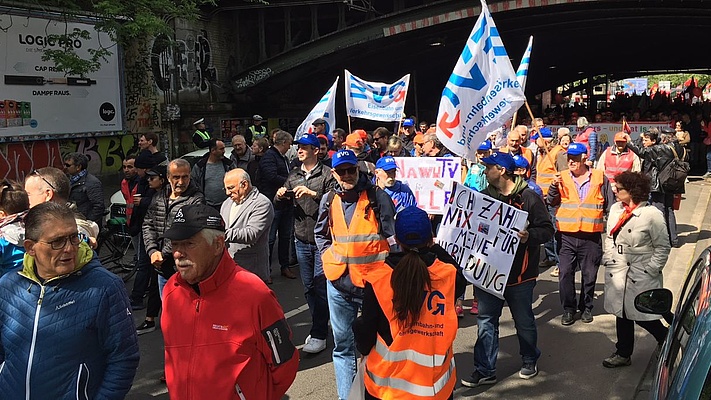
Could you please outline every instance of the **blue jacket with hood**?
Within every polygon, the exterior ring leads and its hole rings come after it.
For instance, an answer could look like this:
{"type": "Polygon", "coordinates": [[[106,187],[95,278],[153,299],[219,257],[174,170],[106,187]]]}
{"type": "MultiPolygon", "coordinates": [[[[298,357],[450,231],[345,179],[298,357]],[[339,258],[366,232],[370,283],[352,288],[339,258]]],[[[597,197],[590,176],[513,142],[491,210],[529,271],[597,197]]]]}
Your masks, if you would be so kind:
{"type": "Polygon", "coordinates": [[[139,362],[139,350],[128,297],[123,281],[102,267],[91,249],[82,241],[78,250],[76,267],[72,273],[46,280],[43,285],[35,273],[34,258],[26,253],[23,270],[4,275],[0,280],[0,396],[4,400],[27,399],[124,399],[130,388],[139,362]]]}

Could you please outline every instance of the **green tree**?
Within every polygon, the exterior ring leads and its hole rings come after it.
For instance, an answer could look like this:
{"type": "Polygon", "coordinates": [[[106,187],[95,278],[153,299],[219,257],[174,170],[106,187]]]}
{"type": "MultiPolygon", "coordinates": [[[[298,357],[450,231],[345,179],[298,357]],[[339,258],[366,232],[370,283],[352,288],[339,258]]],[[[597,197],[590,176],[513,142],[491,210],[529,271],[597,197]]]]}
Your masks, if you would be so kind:
{"type": "MultiPolygon", "coordinates": [[[[216,0],[29,0],[16,6],[59,13],[62,20],[69,21],[79,18],[90,18],[95,21],[96,31],[107,33],[114,42],[125,47],[135,41],[162,34],[172,37],[171,21],[176,18],[194,21],[199,15],[202,6],[216,6],[216,0]]],[[[46,49],[43,54],[43,61],[52,61],[65,75],[84,76],[99,69],[113,51],[109,45],[88,49],[90,58],[86,59],[78,55],[70,44],[75,39],[88,39],[92,36],[88,30],[75,29],[56,35],[49,35],[48,39],[67,44],[56,49],[46,49]]],[[[262,0],[241,0],[247,2],[269,4],[262,0]]]]}

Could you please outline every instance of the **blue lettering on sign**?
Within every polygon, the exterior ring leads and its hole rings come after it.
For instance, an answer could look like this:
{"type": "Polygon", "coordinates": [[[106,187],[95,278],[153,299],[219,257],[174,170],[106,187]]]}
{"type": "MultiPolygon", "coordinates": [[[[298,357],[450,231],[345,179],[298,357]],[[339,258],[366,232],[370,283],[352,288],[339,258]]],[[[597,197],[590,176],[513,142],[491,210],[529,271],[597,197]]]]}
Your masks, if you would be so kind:
{"type": "Polygon", "coordinates": [[[445,305],[443,301],[445,300],[445,296],[441,292],[437,291],[434,291],[429,294],[427,301],[428,310],[432,312],[432,315],[444,315],[445,309],[445,305]],[[437,297],[442,300],[433,305],[433,298],[437,297]]]}
{"type": "Polygon", "coordinates": [[[370,91],[375,102],[380,103],[387,96],[391,101],[395,96],[396,92],[400,92],[400,87],[405,88],[406,86],[405,81],[399,81],[391,86],[386,86],[388,85],[377,87],[373,86],[363,81],[352,75],[351,76],[351,89],[355,89],[359,92],[350,91],[350,98],[367,99],[366,92],[370,91]]]}

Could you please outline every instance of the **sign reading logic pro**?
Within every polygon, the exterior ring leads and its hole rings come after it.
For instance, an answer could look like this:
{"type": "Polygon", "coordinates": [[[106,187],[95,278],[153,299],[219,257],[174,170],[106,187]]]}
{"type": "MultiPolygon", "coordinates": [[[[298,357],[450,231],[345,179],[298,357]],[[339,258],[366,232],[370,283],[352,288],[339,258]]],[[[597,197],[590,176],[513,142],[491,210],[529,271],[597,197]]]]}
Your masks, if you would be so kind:
{"type": "Polygon", "coordinates": [[[0,18],[4,21],[16,20],[8,28],[0,31],[0,42],[4,44],[0,49],[4,62],[0,62],[0,136],[24,136],[123,131],[123,117],[122,98],[119,71],[118,49],[106,34],[97,32],[92,25],[88,24],[2,14],[0,18]],[[89,58],[89,49],[98,49],[100,45],[111,49],[112,53],[101,66],[99,70],[85,77],[68,75],[54,66],[51,61],[41,61],[45,49],[60,49],[69,45],[81,58],[89,58]],[[72,39],[68,44],[53,37],[76,29],[85,30],[90,33],[90,39],[72,39]]]}

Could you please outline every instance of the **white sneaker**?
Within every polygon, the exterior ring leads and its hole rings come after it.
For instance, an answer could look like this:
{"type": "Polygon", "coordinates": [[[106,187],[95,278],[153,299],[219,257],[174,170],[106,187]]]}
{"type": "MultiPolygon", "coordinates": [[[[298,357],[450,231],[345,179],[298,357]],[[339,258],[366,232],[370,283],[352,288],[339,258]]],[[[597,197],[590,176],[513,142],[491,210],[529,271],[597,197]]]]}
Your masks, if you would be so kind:
{"type": "Polygon", "coordinates": [[[302,348],[303,352],[307,353],[314,354],[318,353],[322,351],[326,348],[326,340],[322,339],[312,338],[310,335],[306,338],[304,347],[302,348]]]}

